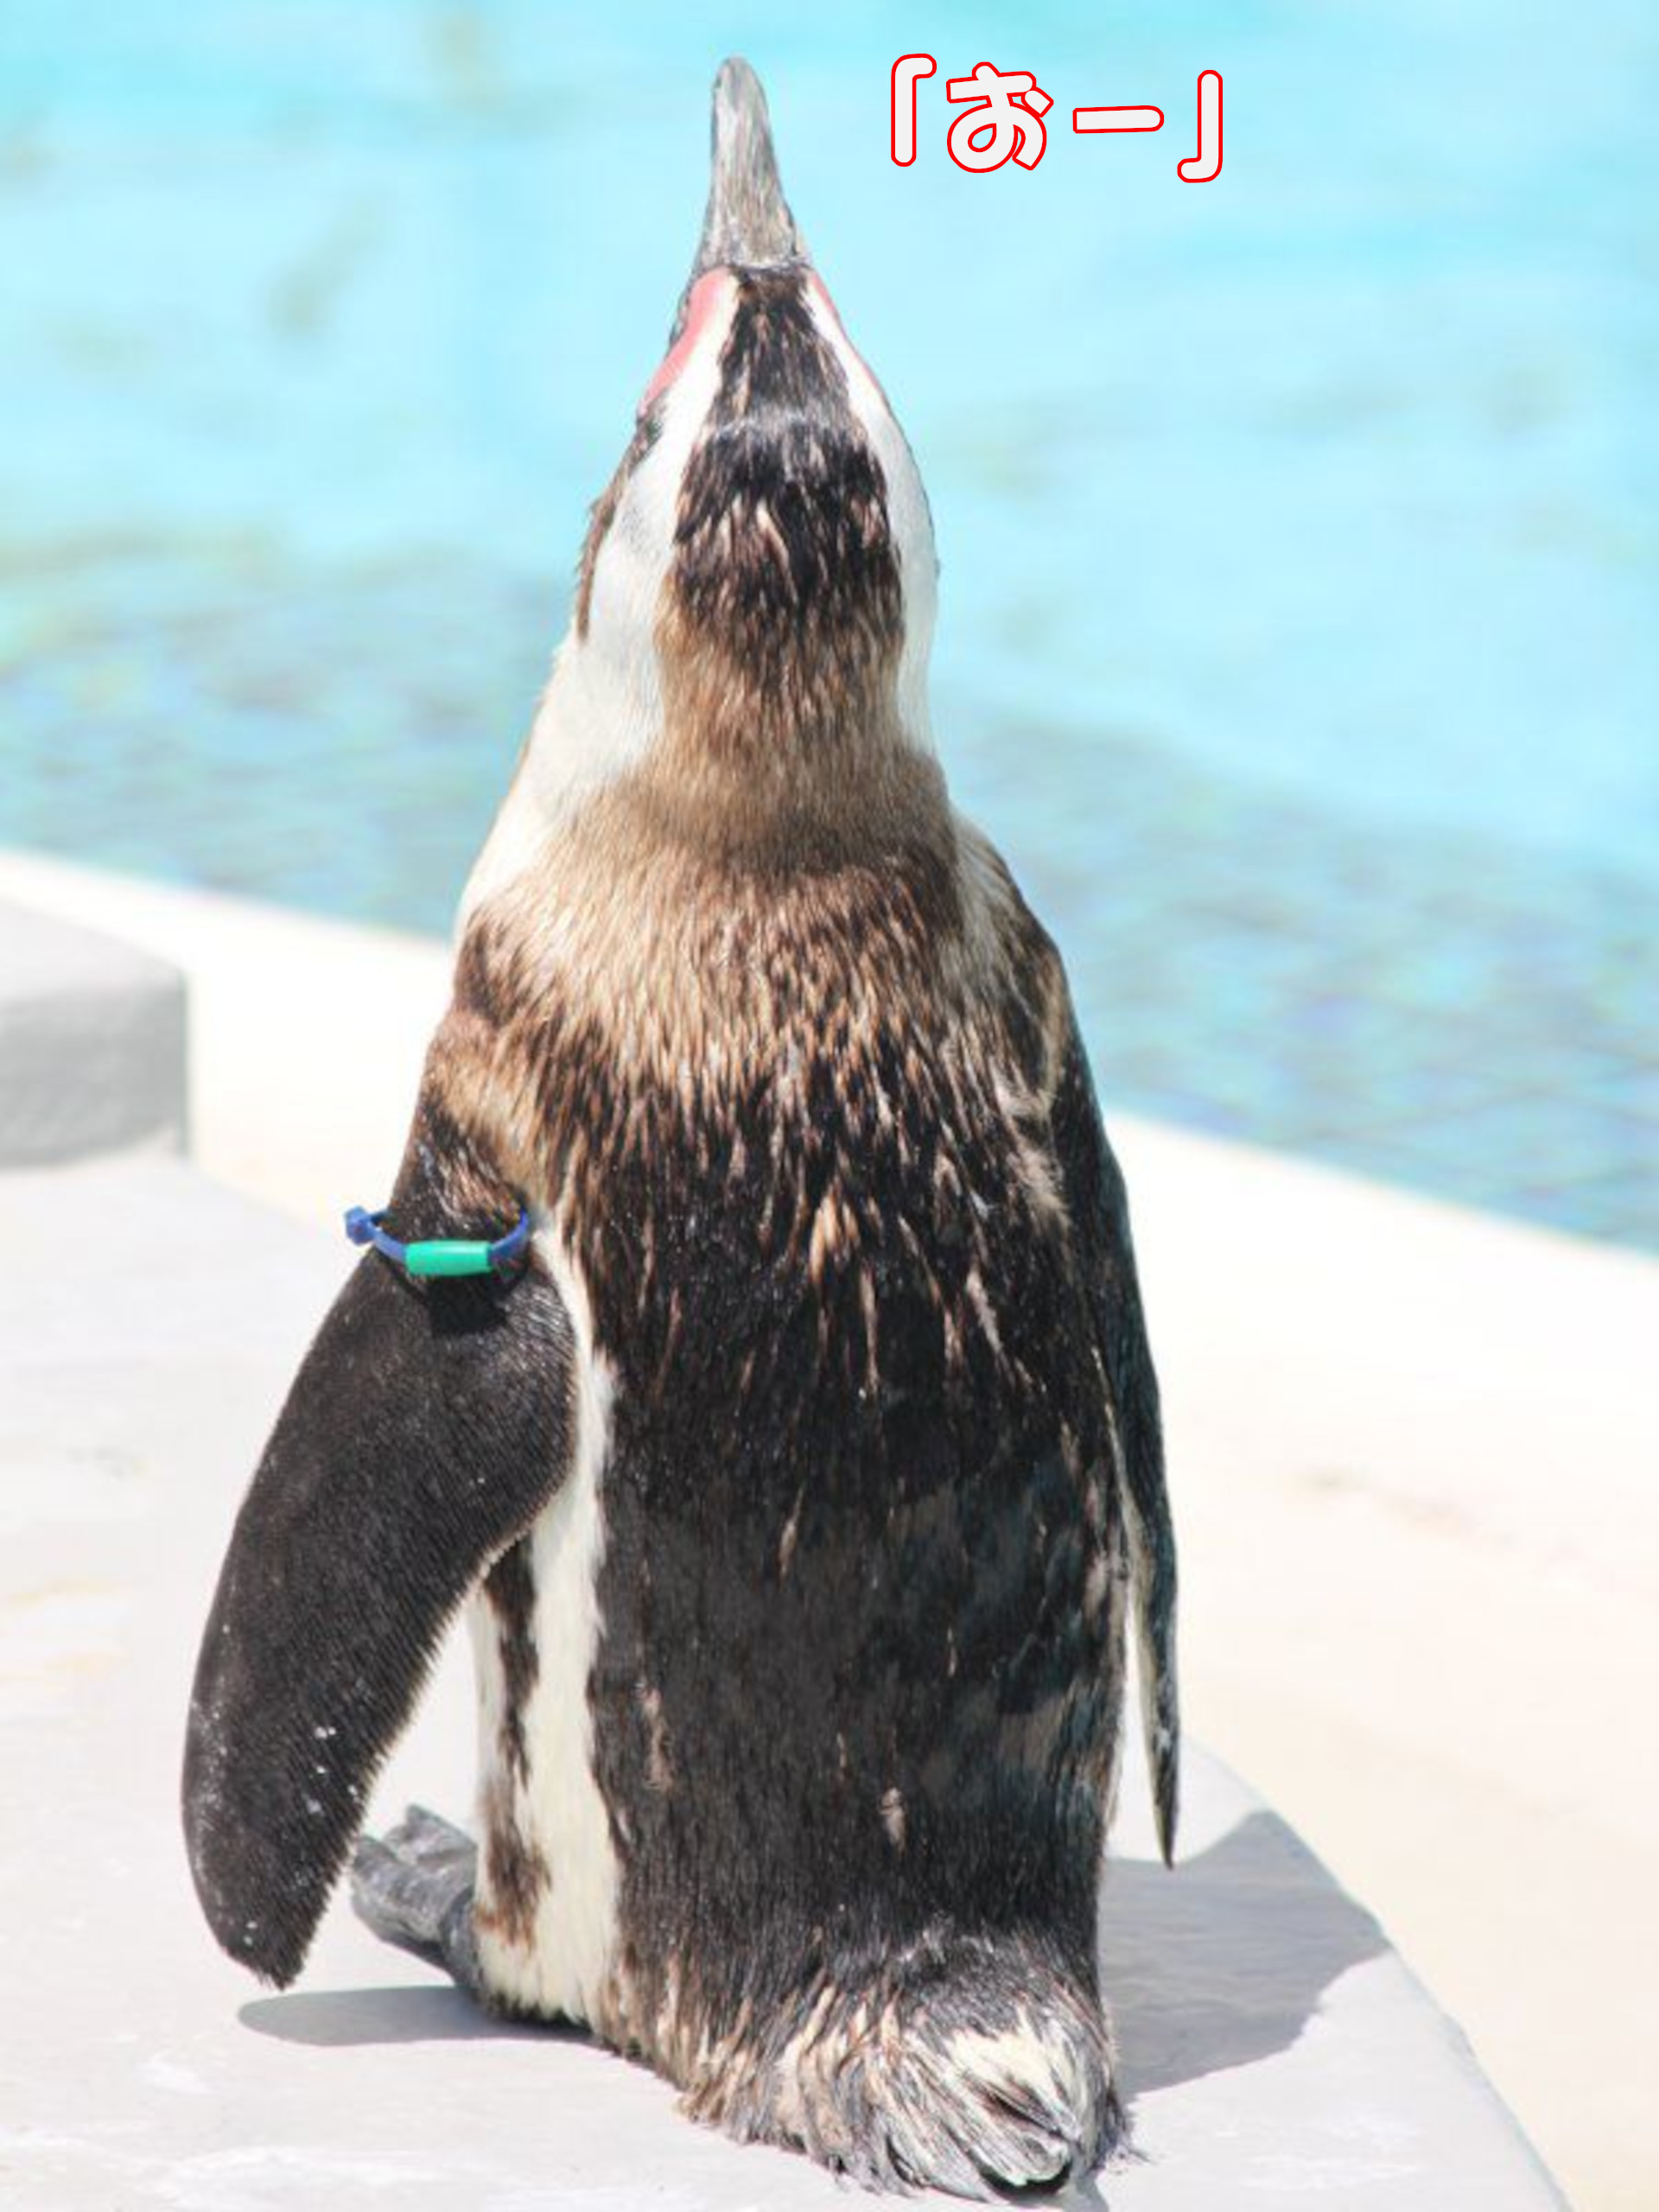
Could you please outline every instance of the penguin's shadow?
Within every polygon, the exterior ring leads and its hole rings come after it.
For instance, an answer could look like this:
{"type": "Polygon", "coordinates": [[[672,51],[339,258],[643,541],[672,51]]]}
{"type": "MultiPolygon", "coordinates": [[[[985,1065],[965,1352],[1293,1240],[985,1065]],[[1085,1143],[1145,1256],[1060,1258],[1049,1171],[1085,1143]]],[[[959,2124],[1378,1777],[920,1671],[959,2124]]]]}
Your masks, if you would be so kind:
{"type": "Polygon", "coordinates": [[[291,1993],[248,2002],[238,2010],[238,2020],[255,2032],[293,2044],[317,2047],[386,2045],[492,2038],[587,2042],[585,2030],[558,2024],[512,2022],[488,2013],[473,1998],[450,1982],[434,1982],[346,1990],[291,1993]]]}
{"type": "Polygon", "coordinates": [[[1318,2009],[1326,1989],[1346,1970],[1389,1949],[1378,1923],[1342,1890],[1282,1820],[1260,1808],[1249,1814],[1214,1843],[1171,1870],[1146,1859],[1113,1860],[1107,1868],[1102,1936],[1102,1986],[1116,2021],[1122,2088],[1126,2099],[1258,2062],[1294,2045],[1318,2009]]]}
{"type": "MultiPolygon", "coordinates": [[[[1376,1921],[1344,1892],[1281,1819],[1257,1809],[1173,1872],[1145,1859],[1117,1859],[1107,1869],[1102,1954],[1102,1984],[1114,2015],[1121,2056],[1121,2086],[1127,2099],[1260,2061],[1289,2047],[1299,2038],[1330,1985],[1344,1971],[1388,1948],[1376,1921]]],[[[585,2043],[582,2029],[499,2020],[450,1983],[294,1993],[248,2002],[238,2016],[253,2031],[297,2044],[338,2047],[532,2037],[585,2043]]]]}

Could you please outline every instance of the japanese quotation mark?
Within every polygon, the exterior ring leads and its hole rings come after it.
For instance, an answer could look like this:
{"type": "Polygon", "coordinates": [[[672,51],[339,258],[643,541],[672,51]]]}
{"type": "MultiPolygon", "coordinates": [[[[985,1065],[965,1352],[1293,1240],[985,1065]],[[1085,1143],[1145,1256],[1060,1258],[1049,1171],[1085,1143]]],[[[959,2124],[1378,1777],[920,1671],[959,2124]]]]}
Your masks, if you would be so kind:
{"type": "Polygon", "coordinates": [[[1219,72],[1205,70],[1198,78],[1198,148],[1195,156],[1178,162],[1178,175],[1183,181],[1201,182],[1213,181],[1221,172],[1223,156],[1223,81],[1219,72]]]}
{"type": "Polygon", "coordinates": [[[893,162],[900,166],[909,166],[914,162],[916,152],[916,83],[936,74],[937,63],[930,54],[904,55],[893,63],[891,79],[891,144],[893,162]]]}

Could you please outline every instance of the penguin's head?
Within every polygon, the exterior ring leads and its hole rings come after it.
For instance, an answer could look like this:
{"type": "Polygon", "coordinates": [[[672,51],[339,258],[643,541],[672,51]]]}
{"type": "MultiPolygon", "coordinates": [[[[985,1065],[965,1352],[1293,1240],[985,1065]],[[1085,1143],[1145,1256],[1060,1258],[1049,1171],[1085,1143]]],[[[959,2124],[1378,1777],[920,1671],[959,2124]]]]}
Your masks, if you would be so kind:
{"type": "Polygon", "coordinates": [[[570,631],[558,654],[524,766],[546,813],[567,814],[584,794],[621,778],[645,779],[662,802],[707,817],[823,806],[894,779],[894,765],[932,757],[925,685],[938,574],[928,505],[914,461],[880,385],[850,341],[783,196],[762,88],[747,62],[728,60],[714,85],[712,173],[702,233],[663,359],[639,397],[633,436],[593,514],[581,563],[570,631]]]}

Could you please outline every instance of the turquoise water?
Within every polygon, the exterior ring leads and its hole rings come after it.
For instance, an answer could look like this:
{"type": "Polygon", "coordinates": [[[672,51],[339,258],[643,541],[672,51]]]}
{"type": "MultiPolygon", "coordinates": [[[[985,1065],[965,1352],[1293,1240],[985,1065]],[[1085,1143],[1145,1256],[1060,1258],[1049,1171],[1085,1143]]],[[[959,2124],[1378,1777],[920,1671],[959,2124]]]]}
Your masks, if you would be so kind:
{"type": "Polygon", "coordinates": [[[707,80],[723,51],[747,51],[768,80],[791,197],[852,331],[887,383],[930,481],[944,567],[936,716],[955,787],[1007,849],[1066,949],[1109,1098],[1598,1235],[1659,1243],[1659,1102],[1652,1014],[1659,852],[1654,287],[1659,16],[1633,5],[1399,4],[580,11],[541,4],[61,8],[11,0],[0,17],[0,838],[348,914],[442,928],[507,772],[564,610],[587,502],[607,478],[671,313],[701,215],[707,80]],[[886,74],[896,53],[923,48],[955,74],[982,59],[1032,69],[1057,101],[1041,168],[969,177],[945,159],[943,86],[924,86],[916,167],[887,160],[886,74]],[[1228,159],[1217,185],[1180,185],[1198,68],[1224,73],[1228,159]],[[1170,118],[1155,136],[1084,139],[1060,127],[1073,105],[1147,100],[1170,118]]]}

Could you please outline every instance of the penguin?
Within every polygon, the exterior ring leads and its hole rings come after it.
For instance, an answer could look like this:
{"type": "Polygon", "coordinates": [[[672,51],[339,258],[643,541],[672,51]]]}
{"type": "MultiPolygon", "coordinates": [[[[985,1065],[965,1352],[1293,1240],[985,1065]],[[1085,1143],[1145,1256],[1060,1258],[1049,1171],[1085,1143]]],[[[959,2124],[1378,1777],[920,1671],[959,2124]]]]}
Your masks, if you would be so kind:
{"type": "Polygon", "coordinates": [[[929,505],[908,444],[814,266],[782,192],[760,85],[735,60],[716,79],[708,213],[670,340],[613,479],[593,509],[564,638],[505,802],[462,897],[454,979],[385,1220],[307,1352],[237,1519],[202,1643],[187,1728],[184,1824],[200,1902],[223,1948],[270,1984],[292,1980],[348,1860],[356,1910],[378,1935],[436,1963],[499,2015],[576,2024],[665,2076],[695,2120],[811,2158],[871,2189],[977,2195],[1057,2184],[1105,2158],[1125,2129],[1096,1944],[1103,1855],[1116,1788],[1132,1643],[1165,1859],[1177,1824],[1176,1566],[1159,1414],[1126,1205],[1058,954],[990,842],[952,809],[930,728],[926,674],[938,577],[929,505]],[[417,1808],[384,1837],[360,1834],[372,1783],[463,1607],[480,1684],[476,1836],[417,1808]],[[448,1281],[396,1263],[402,1240],[498,1240],[523,1220],[521,1260],[448,1281]]]}

